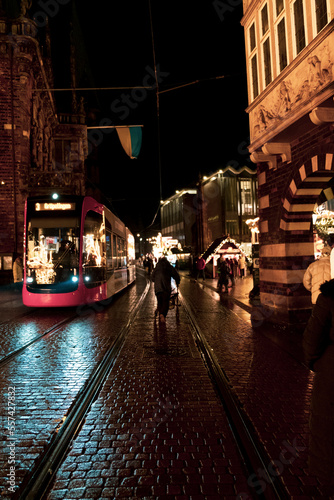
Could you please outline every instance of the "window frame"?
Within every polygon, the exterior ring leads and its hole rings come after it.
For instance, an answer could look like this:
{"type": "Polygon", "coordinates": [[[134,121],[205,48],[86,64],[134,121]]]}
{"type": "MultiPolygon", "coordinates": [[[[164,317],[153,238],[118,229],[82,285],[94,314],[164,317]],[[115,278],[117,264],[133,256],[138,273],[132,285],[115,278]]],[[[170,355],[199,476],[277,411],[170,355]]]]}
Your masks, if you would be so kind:
{"type": "Polygon", "coordinates": [[[324,0],[326,4],[327,22],[318,31],[317,23],[318,25],[317,12],[317,8],[316,4],[317,0],[312,0],[312,29],[313,37],[315,37],[330,23],[331,19],[331,15],[330,4],[329,0],[324,0]]]}
{"type": "Polygon", "coordinates": [[[305,19],[306,21],[305,12],[306,12],[305,5],[305,1],[303,0],[294,0],[291,4],[291,9],[292,31],[292,41],[294,57],[297,57],[299,53],[306,48],[308,44],[307,33],[306,24],[305,19]],[[303,24],[304,38],[305,42],[303,47],[302,48],[298,50],[297,45],[297,36],[296,25],[295,6],[297,2],[301,2],[302,6],[303,18],[303,24]]]}
{"type": "Polygon", "coordinates": [[[255,19],[248,29],[249,57],[248,61],[249,67],[249,73],[250,77],[249,81],[250,85],[250,91],[251,101],[254,101],[260,93],[259,78],[260,78],[259,67],[258,48],[257,37],[256,24],[255,19]],[[255,58],[255,72],[257,87],[257,92],[255,92],[254,80],[253,61],[255,58]],[[254,30],[254,46],[252,46],[252,40],[251,31],[252,27],[254,30]]]}
{"type": "Polygon", "coordinates": [[[277,8],[278,0],[275,0],[275,15],[274,28],[275,40],[276,54],[276,58],[277,76],[289,65],[288,40],[287,33],[288,28],[286,12],[285,4],[285,0],[282,0],[283,8],[279,13],[277,8]],[[281,58],[282,52],[280,51],[279,26],[284,21],[284,33],[285,49],[286,65],[281,68],[281,58]]]}

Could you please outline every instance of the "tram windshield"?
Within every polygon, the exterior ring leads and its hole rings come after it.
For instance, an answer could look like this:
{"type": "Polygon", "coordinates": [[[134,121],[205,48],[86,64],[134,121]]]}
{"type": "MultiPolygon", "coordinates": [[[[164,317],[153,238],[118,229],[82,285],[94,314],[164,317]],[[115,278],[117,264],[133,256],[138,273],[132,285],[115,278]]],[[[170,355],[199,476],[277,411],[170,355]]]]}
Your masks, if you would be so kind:
{"type": "Polygon", "coordinates": [[[79,269],[79,220],[75,217],[34,217],[27,221],[27,260],[26,264],[27,274],[27,283],[31,285],[55,285],[58,283],[70,282],[75,283],[78,281],[79,269]]]}

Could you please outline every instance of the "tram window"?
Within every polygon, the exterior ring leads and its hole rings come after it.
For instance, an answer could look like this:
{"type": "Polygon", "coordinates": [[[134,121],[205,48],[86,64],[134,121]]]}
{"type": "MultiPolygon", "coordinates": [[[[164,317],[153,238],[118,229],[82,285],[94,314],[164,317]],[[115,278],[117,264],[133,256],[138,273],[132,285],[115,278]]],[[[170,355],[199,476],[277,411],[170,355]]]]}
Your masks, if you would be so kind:
{"type": "Polygon", "coordinates": [[[26,263],[27,273],[27,280],[30,286],[35,286],[54,285],[75,280],[79,273],[79,223],[77,218],[57,217],[50,218],[46,217],[31,218],[27,223],[27,259],[26,263]]]}
{"type": "Polygon", "coordinates": [[[117,268],[117,257],[118,253],[117,248],[117,236],[115,235],[113,235],[113,267],[116,268],[117,268]]]}
{"type": "Polygon", "coordinates": [[[113,267],[112,254],[112,236],[110,231],[108,230],[106,230],[106,260],[107,268],[113,267]]]}
{"type": "Polygon", "coordinates": [[[112,249],[112,236],[111,232],[107,228],[106,233],[106,257],[107,275],[107,279],[108,279],[112,276],[113,272],[113,268],[112,249]]]}
{"type": "Polygon", "coordinates": [[[88,287],[94,286],[99,283],[105,280],[106,253],[105,252],[105,229],[102,215],[92,211],[89,211],[86,216],[84,225],[83,240],[83,259],[82,263],[83,267],[83,273],[85,285],[88,287]]]}

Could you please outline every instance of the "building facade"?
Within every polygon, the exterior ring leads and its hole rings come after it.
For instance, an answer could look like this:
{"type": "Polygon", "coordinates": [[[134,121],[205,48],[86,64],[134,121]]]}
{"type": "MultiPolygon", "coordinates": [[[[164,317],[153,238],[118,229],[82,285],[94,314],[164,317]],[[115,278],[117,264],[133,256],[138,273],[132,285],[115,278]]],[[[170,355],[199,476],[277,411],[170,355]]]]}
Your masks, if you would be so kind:
{"type": "Polygon", "coordinates": [[[182,246],[191,247],[193,254],[202,253],[217,239],[227,235],[241,244],[251,244],[251,233],[247,224],[246,220],[256,217],[258,212],[257,201],[257,178],[256,171],[248,167],[242,167],[238,169],[231,167],[226,168],[200,180],[196,190],[184,190],[177,193],[162,203],[161,210],[161,218],[162,236],[168,236],[178,239],[182,246]]]}
{"type": "Polygon", "coordinates": [[[12,263],[15,255],[23,253],[24,207],[26,196],[49,193],[56,189],[60,193],[83,195],[85,188],[84,180],[85,158],[88,152],[87,141],[87,131],[83,106],[77,106],[75,111],[66,115],[57,113],[56,104],[53,88],[53,75],[51,61],[48,51],[50,41],[45,31],[43,47],[41,43],[41,30],[37,30],[35,22],[25,17],[26,9],[22,1],[21,15],[10,19],[2,9],[0,14],[0,193],[0,275],[5,278],[11,276],[12,263]]]}
{"type": "Polygon", "coordinates": [[[260,299],[268,314],[285,313],[290,319],[311,306],[309,294],[302,285],[302,279],[306,268],[314,257],[312,214],[317,206],[333,196],[334,160],[334,98],[333,75],[334,49],[334,0],[243,0],[244,16],[242,20],[245,34],[249,106],[250,146],[251,159],[257,166],[258,179],[260,246],[260,299]]]}
{"type": "Polygon", "coordinates": [[[197,211],[196,209],[197,189],[185,189],[177,192],[173,196],[164,201],[161,205],[161,233],[163,237],[172,237],[178,240],[182,247],[190,247],[194,250],[197,246],[197,211]]]}
{"type": "Polygon", "coordinates": [[[251,234],[248,226],[246,220],[256,217],[258,212],[257,199],[257,179],[256,170],[250,168],[245,166],[238,169],[229,166],[207,177],[204,177],[201,183],[201,189],[203,204],[202,228],[203,240],[203,246],[202,251],[206,250],[213,241],[224,236],[228,236],[232,239],[236,240],[239,244],[250,244],[251,240],[251,234]]]}

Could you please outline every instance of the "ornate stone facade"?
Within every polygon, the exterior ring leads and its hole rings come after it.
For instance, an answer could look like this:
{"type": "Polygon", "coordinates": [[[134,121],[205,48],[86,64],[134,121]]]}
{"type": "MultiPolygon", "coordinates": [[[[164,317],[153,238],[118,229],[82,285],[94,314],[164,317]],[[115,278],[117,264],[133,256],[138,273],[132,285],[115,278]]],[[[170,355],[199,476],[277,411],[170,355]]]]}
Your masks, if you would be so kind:
{"type": "MultiPolygon", "coordinates": [[[[310,295],[303,286],[302,281],[305,270],[314,259],[314,246],[312,216],[314,209],[325,200],[333,197],[334,169],[334,81],[333,77],[334,47],[334,0],[325,0],[312,3],[312,7],[299,11],[292,0],[266,2],[244,1],[244,17],[242,21],[245,32],[249,103],[248,109],[251,135],[250,149],[252,161],[257,164],[258,180],[260,244],[260,299],[266,317],[295,319],[311,307],[310,295]],[[319,4],[323,15],[319,16],[319,4]],[[279,38],[279,23],[282,34],[279,38]]],[[[305,5],[299,1],[299,7],[305,5]]]]}
{"type": "Polygon", "coordinates": [[[3,257],[23,253],[23,230],[24,204],[27,196],[49,192],[56,187],[62,193],[84,194],[84,161],[87,155],[87,131],[82,110],[76,115],[61,116],[57,114],[56,105],[52,88],[53,84],[51,63],[47,56],[43,54],[37,38],[37,31],[34,22],[24,17],[28,4],[21,3],[23,10],[19,18],[11,20],[0,14],[0,195],[0,274],[3,270],[3,257]],[[56,161],[56,149],[65,150],[66,162],[56,161]]]}

